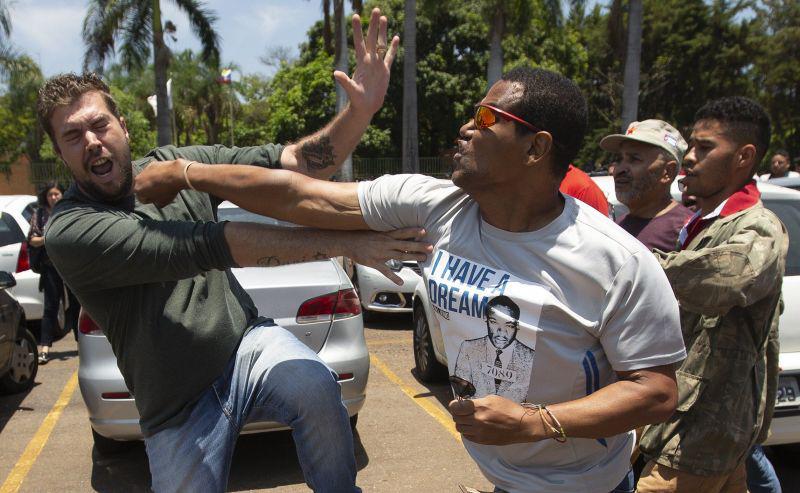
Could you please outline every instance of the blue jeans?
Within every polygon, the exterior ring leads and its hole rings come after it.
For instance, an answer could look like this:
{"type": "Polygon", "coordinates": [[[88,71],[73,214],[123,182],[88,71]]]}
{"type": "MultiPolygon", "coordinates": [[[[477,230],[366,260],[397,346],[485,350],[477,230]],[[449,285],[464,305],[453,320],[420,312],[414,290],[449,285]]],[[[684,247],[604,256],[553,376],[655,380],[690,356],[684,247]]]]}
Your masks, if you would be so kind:
{"type": "Polygon", "coordinates": [[[202,395],[183,424],[163,430],[145,439],[145,443],[152,477],[152,487],[155,492],[211,491],[223,492],[227,484],[232,456],[239,432],[246,423],[253,421],[275,421],[291,427],[300,464],[308,487],[317,492],[361,492],[355,485],[356,471],[352,433],[346,409],[342,403],[340,388],[332,372],[315,353],[288,331],[275,325],[254,327],[245,335],[235,355],[224,372],[202,395]]]}
{"type": "Polygon", "coordinates": [[[768,458],[764,454],[762,446],[757,444],[752,447],[748,456],[745,462],[748,489],[750,493],[781,493],[781,486],[774,469],[768,458]]]}

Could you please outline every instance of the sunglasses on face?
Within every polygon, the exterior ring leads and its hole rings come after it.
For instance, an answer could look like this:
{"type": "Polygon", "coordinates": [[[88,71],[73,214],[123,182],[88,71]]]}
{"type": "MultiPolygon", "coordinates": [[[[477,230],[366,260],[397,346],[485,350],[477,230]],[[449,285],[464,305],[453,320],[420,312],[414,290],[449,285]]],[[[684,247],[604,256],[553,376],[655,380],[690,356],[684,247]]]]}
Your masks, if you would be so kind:
{"type": "Polygon", "coordinates": [[[476,389],[472,383],[462,378],[455,375],[450,375],[449,380],[453,388],[455,394],[459,400],[468,399],[474,396],[476,392],[476,389]]]}
{"type": "MultiPolygon", "coordinates": [[[[517,116],[493,106],[485,104],[480,104],[476,106],[476,112],[474,118],[476,128],[480,130],[488,128],[496,124],[499,117],[507,120],[517,122],[530,130],[537,133],[542,130],[528,122],[517,116]]],[[[559,143],[553,140],[553,144],[560,148],[559,143]]]]}
{"type": "Polygon", "coordinates": [[[538,132],[541,130],[519,117],[493,106],[484,104],[479,104],[476,108],[476,112],[474,118],[475,124],[478,129],[482,129],[489,128],[498,122],[498,116],[507,120],[519,123],[534,132],[538,132]]]}

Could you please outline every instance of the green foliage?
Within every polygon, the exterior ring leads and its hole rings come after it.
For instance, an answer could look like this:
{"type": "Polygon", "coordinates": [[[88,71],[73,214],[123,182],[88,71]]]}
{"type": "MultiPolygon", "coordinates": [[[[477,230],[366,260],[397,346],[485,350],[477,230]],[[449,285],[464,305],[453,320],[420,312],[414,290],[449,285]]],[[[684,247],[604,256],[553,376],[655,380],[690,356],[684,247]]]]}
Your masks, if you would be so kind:
{"type": "Polygon", "coordinates": [[[22,154],[26,154],[34,160],[39,160],[39,152],[44,136],[38,123],[35,109],[38,90],[45,81],[38,65],[29,57],[25,55],[12,57],[7,62],[8,71],[5,75],[6,91],[0,98],[0,154],[0,164],[9,164],[15,162],[22,154]]]}
{"type": "Polygon", "coordinates": [[[121,116],[123,117],[129,133],[131,153],[133,159],[143,156],[156,146],[156,132],[152,127],[151,123],[139,108],[137,108],[137,101],[134,96],[115,86],[111,86],[111,92],[119,107],[121,116]]]}

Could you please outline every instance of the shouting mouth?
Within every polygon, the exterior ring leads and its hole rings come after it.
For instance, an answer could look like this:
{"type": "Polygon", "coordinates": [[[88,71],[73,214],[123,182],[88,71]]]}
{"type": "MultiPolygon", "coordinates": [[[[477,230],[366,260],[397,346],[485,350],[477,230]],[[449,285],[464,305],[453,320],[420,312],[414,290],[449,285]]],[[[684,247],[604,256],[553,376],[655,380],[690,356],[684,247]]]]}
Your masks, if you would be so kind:
{"type": "Polygon", "coordinates": [[[92,174],[98,177],[103,178],[108,176],[112,172],[113,166],[113,161],[107,157],[101,157],[93,160],[90,164],[90,170],[92,174]]]}

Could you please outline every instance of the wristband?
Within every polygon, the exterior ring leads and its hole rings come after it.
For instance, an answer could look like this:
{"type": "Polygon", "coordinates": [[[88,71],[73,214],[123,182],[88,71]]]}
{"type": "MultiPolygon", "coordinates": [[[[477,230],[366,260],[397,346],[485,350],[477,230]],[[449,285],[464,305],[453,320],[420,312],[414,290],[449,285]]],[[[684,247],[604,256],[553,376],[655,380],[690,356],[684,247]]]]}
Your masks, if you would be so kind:
{"type": "Polygon", "coordinates": [[[196,190],[191,183],[188,176],[188,171],[189,167],[193,164],[196,164],[196,161],[189,161],[191,162],[187,163],[183,169],[183,173],[186,185],[192,190],[196,191],[196,190]]]}

